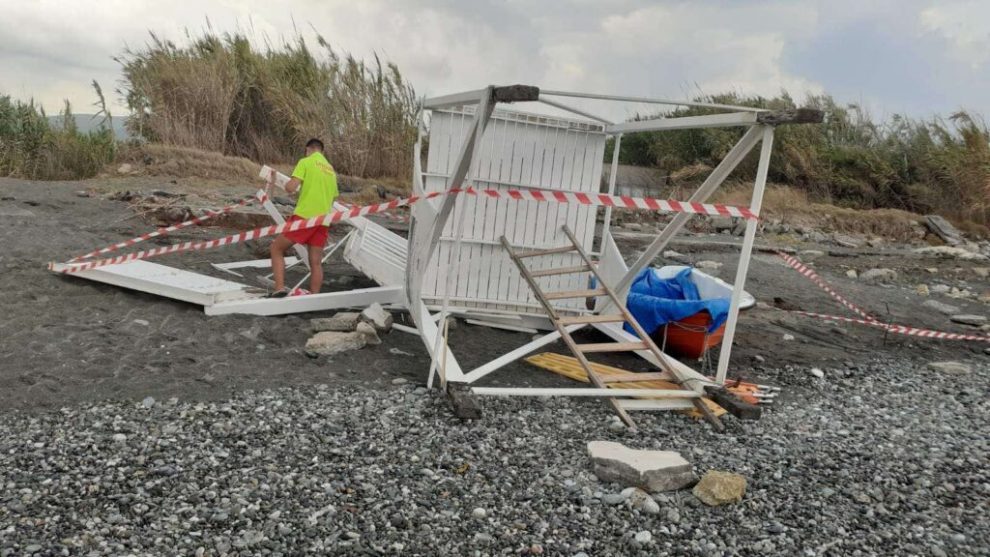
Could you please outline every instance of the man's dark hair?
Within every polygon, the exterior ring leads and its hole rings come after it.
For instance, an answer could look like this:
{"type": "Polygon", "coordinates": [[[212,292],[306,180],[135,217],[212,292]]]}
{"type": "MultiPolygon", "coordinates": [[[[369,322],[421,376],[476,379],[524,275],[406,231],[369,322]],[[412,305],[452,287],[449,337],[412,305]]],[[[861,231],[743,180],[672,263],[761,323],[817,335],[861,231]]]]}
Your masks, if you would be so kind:
{"type": "Polygon", "coordinates": [[[316,138],[311,138],[306,144],[306,148],[312,147],[317,148],[321,153],[324,149],[324,145],[321,140],[316,138]]]}

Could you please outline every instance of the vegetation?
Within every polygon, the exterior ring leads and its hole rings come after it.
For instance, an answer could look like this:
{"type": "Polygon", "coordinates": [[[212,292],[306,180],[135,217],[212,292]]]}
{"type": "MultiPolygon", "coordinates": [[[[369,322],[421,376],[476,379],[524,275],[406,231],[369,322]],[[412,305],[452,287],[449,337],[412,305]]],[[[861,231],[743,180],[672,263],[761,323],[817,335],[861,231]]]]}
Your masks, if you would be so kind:
{"type": "Polygon", "coordinates": [[[79,132],[68,100],[54,125],[43,110],[32,101],[25,103],[13,100],[8,96],[0,95],[0,175],[43,180],[63,180],[93,177],[108,163],[114,159],[116,148],[110,120],[100,88],[94,81],[103,120],[97,131],[83,134],[79,132]]]}
{"type": "Polygon", "coordinates": [[[371,66],[348,55],[339,55],[320,37],[318,56],[300,36],[278,47],[257,48],[242,34],[217,35],[210,30],[182,47],[156,36],[141,50],[129,50],[118,59],[123,68],[123,94],[132,113],[129,129],[150,141],[220,152],[264,162],[282,162],[297,159],[307,138],[319,137],[327,144],[328,156],[340,173],[363,177],[407,177],[411,174],[410,149],[416,135],[417,98],[394,64],[384,63],[376,56],[371,66]]]}
{"type": "MultiPolygon", "coordinates": [[[[810,96],[802,105],[824,110],[825,122],[821,125],[780,126],[777,130],[769,177],[770,181],[793,186],[804,192],[813,201],[855,208],[894,208],[917,212],[937,212],[961,221],[990,223],[990,131],[984,121],[967,112],[957,112],[947,119],[935,118],[923,122],[898,115],[878,124],[862,109],[856,105],[841,106],[829,95],[810,96]]],[[[699,179],[728,152],[742,132],[731,128],[708,129],[630,134],[623,137],[620,161],[626,164],[651,166],[661,169],[675,186],[699,179]]],[[[775,109],[792,108],[797,104],[786,93],[774,98],[742,97],[732,94],[717,95],[697,100],[775,109]]],[[[751,155],[736,172],[735,177],[750,178],[755,174],[756,156],[751,155]]],[[[706,114],[714,111],[697,108],[679,108],[659,115],[669,117],[706,114]]]]}

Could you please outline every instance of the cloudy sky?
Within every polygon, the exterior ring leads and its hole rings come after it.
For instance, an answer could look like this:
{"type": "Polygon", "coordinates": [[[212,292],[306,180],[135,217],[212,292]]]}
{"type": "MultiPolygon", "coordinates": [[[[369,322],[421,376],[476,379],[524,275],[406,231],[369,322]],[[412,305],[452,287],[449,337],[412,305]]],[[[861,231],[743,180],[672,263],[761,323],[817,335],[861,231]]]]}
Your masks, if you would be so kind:
{"type": "MultiPolygon", "coordinates": [[[[181,43],[187,30],[197,34],[208,22],[220,31],[240,29],[258,39],[282,40],[297,30],[308,37],[314,28],[338,48],[366,57],[375,50],[397,63],[422,95],[442,94],[497,83],[529,83],[552,89],[676,98],[729,90],[770,95],[785,89],[800,97],[807,92],[829,92],[844,102],[864,103],[877,118],[899,111],[922,117],[966,107],[990,116],[990,0],[756,0],[676,2],[633,0],[489,0],[466,2],[451,0],[200,0],[182,3],[145,0],[0,0],[0,91],[23,99],[34,97],[53,110],[67,97],[78,112],[90,112],[95,98],[88,83],[95,78],[107,89],[116,89],[120,69],[112,58],[126,46],[141,47],[151,31],[181,43]]],[[[117,94],[112,95],[117,114],[125,112],[117,94]]]]}

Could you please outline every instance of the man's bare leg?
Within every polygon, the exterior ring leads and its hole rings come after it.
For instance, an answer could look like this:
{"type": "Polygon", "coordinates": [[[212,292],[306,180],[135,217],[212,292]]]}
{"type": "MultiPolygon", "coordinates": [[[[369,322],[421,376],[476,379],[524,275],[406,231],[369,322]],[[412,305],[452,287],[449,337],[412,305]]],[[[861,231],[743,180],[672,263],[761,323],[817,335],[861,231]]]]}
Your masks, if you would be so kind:
{"type": "Polygon", "coordinates": [[[284,254],[294,243],[283,235],[279,235],[272,243],[270,248],[271,264],[275,286],[274,287],[275,293],[285,288],[285,265],[284,254]]]}
{"type": "Polygon", "coordinates": [[[321,246],[307,245],[307,249],[310,266],[310,292],[314,294],[320,292],[323,280],[322,258],[323,254],[323,249],[321,246]]]}

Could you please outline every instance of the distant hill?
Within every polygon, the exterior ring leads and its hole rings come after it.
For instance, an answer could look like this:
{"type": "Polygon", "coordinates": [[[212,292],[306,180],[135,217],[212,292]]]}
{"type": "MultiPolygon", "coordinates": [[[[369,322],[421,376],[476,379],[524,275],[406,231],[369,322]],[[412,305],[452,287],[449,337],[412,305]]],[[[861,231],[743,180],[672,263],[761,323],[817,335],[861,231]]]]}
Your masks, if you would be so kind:
{"type": "MultiPolygon", "coordinates": [[[[77,128],[80,132],[85,133],[92,131],[96,131],[101,125],[103,118],[92,114],[73,114],[77,128]]],[[[114,133],[117,140],[123,140],[131,138],[125,128],[127,117],[113,117],[113,124],[114,133]]],[[[62,125],[62,116],[47,116],[51,125],[58,127],[62,125]]]]}

